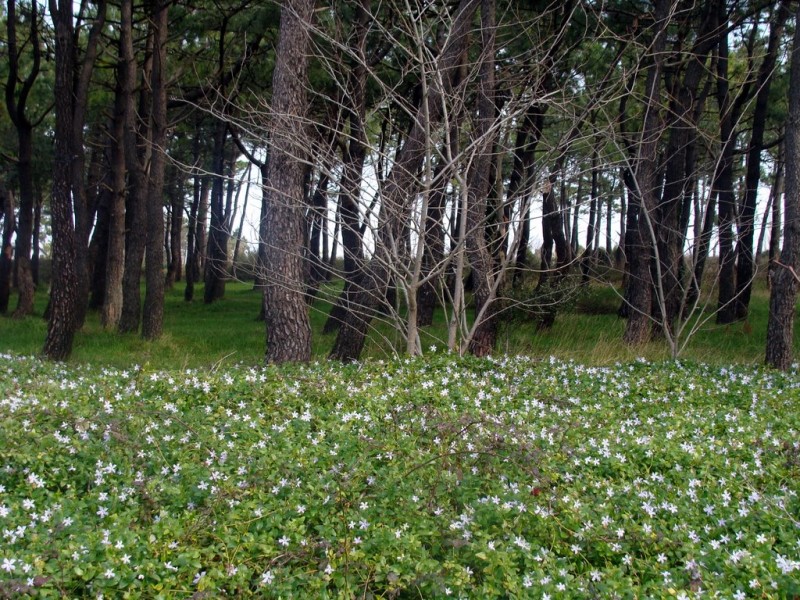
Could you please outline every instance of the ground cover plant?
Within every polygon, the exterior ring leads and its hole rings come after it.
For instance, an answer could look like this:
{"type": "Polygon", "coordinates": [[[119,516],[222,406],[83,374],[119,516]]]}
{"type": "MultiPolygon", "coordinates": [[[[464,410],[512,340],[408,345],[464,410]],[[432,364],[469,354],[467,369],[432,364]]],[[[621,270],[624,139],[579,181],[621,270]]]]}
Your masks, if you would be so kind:
{"type": "Polygon", "coordinates": [[[800,374],[696,364],[635,362],[607,367],[586,367],[570,362],[524,358],[460,359],[431,351],[426,358],[344,365],[323,363],[279,368],[234,367],[212,371],[66,366],[10,355],[0,357],[0,597],[185,598],[239,597],[390,598],[643,598],[647,597],[776,598],[800,595],[800,503],[797,493],[800,470],[800,374]]]}

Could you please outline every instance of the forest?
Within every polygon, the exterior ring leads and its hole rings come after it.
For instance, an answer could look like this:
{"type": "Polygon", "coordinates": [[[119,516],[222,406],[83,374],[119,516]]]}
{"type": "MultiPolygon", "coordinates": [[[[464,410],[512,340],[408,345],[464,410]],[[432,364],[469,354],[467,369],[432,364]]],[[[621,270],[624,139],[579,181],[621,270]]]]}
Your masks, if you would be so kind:
{"type": "Polygon", "coordinates": [[[497,350],[498,325],[511,313],[521,313],[547,331],[582,286],[612,282],[618,293],[618,315],[626,320],[621,342],[633,347],[660,338],[676,358],[698,327],[747,321],[755,279],[767,268],[770,300],[765,362],[784,371],[791,366],[800,255],[800,35],[796,26],[800,4],[787,0],[582,0],[341,1],[161,0],[7,1],[0,11],[0,80],[5,88],[0,110],[0,311],[15,319],[34,319],[34,293],[48,290],[43,356],[66,360],[90,310],[98,312],[104,328],[156,340],[163,334],[166,290],[182,285],[186,302],[225,303],[226,282],[248,279],[261,293],[267,363],[309,361],[312,347],[311,305],[323,295],[332,305],[323,330],[337,333],[329,357],[346,362],[358,359],[379,322],[397,331],[400,353],[422,354],[421,332],[440,310],[446,322],[446,346],[455,353],[488,356],[497,350]]]}

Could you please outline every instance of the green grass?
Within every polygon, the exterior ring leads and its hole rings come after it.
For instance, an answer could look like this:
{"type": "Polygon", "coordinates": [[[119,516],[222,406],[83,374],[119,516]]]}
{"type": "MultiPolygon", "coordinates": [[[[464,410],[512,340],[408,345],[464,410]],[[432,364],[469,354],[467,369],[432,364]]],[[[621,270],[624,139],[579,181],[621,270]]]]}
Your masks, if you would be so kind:
{"type": "MultiPolygon", "coordinates": [[[[253,365],[263,361],[265,342],[265,325],[256,319],[260,308],[260,294],[246,283],[229,283],[224,300],[208,305],[204,304],[200,292],[195,303],[184,302],[182,284],[167,293],[165,311],[164,334],[157,342],[146,342],[137,335],[103,331],[97,312],[89,312],[85,326],[76,336],[71,362],[119,366],[149,364],[155,367],[209,367],[241,363],[253,365]]],[[[555,356],[587,364],[602,365],[628,361],[641,357],[651,360],[665,360],[671,355],[665,342],[655,341],[641,347],[630,348],[621,342],[625,323],[615,315],[620,298],[614,288],[597,284],[584,290],[568,311],[559,314],[553,329],[538,332],[532,319],[518,313],[503,313],[497,344],[497,353],[530,355],[536,357],[555,356]]],[[[711,318],[692,338],[682,357],[691,360],[714,363],[760,364],[763,360],[768,309],[768,291],[761,281],[754,289],[749,321],[725,326],[717,326],[709,312],[702,316],[711,318]]],[[[37,295],[37,314],[22,321],[0,316],[0,351],[28,355],[39,354],[46,332],[46,323],[41,317],[47,300],[45,292],[37,295]]],[[[336,334],[320,334],[331,305],[326,299],[338,294],[339,284],[330,284],[315,303],[311,312],[314,357],[326,358],[336,334]]],[[[363,357],[386,358],[405,347],[402,337],[388,322],[376,321],[363,357]]],[[[421,337],[424,349],[434,345],[443,349],[447,336],[446,317],[440,308],[435,315],[434,325],[423,330],[421,337]]]]}

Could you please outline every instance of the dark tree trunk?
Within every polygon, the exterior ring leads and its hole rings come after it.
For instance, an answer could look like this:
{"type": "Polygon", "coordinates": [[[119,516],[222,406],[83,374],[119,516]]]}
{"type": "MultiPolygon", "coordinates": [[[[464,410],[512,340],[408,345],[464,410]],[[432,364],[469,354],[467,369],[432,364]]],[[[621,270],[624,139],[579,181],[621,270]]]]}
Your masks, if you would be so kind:
{"type": "Polygon", "coordinates": [[[74,71],[73,26],[72,0],[50,0],[50,12],[55,32],[55,82],[54,86],[55,108],[54,156],[52,179],[51,212],[53,274],[51,288],[48,328],[42,354],[53,360],[65,360],[71,352],[77,321],[76,317],[79,281],[76,266],[76,246],[75,231],[72,220],[72,156],[76,150],[73,143],[73,131],[72,79],[74,71]]]}
{"type": "Polygon", "coordinates": [[[152,21],[153,31],[153,58],[151,74],[152,106],[152,130],[151,139],[153,148],[147,189],[146,218],[147,229],[145,271],[146,287],[142,323],[142,338],[149,340],[154,340],[161,336],[163,328],[165,281],[163,272],[164,256],[163,240],[164,236],[163,194],[166,159],[163,149],[165,144],[167,127],[167,117],[166,66],[168,31],[168,2],[161,0],[153,9],[152,21]]]}
{"type": "Polygon", "coordinates": [[[126,200],[126,219],[125,264],[123,278],[123,304],[118,327],[121,333],[138,331],[141,320],[141,282],[142,268],[145,252],[147,221],[147,191],[148,177],[145,169],[151,158],[150,134],[149,127],[152,99],[147,91],[152,67],[153,32],[152,27],[147,39],[147,60],[142,71],[138,111],[130,110],[129,119],[125,129],[125,157],[128,174],[128,190],[126,200]],[[136,119],[137,111],[139,116],[138,125],[136,119]]]}
{"type": "Polygon", "coordinates": [[[266,362],[309,361],[311,353],[311,328],[305,296],[303,271],[304,219],[304,183],[305,167],[302,160],[308,150],[295,132],[303,130],[307,103],[306,92],[309,38],[314,6],[314,0],[292,0],[281,11],[280,36],[276,53],[276,64],[273,76],[273,92],[272,111],[276,116],[265,183],[266,218],[261,226],[260,235],[266,246],[264,301],[266,328],[266,362]]]}
{"type": "Polygon", "coordinates": [[[480,80],[476,103],[477,116],[473,125],[475,153],[468,176],[468,198],[466,247],[474,283],[475,325],[473,336],[469,343],[469,352],[477,356],[486,356],[493,352],[497,334],[496,310],[494,305],[495,295],[495,278],[501,275],[493,273],[494,264],[486,239],[485,230],[487,199],[491,185],[490,177],[491,173],[493,138],[491,131],[497,109],[495,98],[495,0],[481,0],[481,41],[483,52],[480,68],[480,80]]]}
{"type": "MultiPolygon", "coordinates": [[[[184,300],[190,303],[193,299],[194,291],[194,282],[196,281],[198,270],[196,260],[197,245],[196,236],[198,225],[198,214],[200,202],[201,190],[201,177],[197,170],[193,171],[192,200],[189,213],[187,235],[187,242],[185,272],[186,284],[184,294],[184,300]]],[[[200,159],[200,134],[196,132],[192,143],[193,163],[196,169],[199,167],[200,159]]],[[[199,124],[197,124],[195,129],[199,129],[199,124]]]]}
{"type": "Polygon", "coordinates": [[[40,71],[41,57],[41,47],[39,41],[39,17],[36,3],[31,3],[29,41],[32,52],[32,63],[30,69],[17,94],[17,87],[20,81],[19,66],[19,54],[16,37],[16,0],[9,0],[7,18],[8,74],[5,91],[6,106],[9,116],[17,131],[18,144],[17,167],[17,174],[19,185],[19,205],[16,225],[17,231],[14,256],[15,263],[16,285],[19,293],[17,306],[13,316],[19,319],[33,312],[35,288],[31,264],[31,249],[35,203],[32,166],[33,152],[32,142],[33,126],[26,113],[28,97],[40,71]]]}
{"type": "Polygon", "coordinates": [[[307,288],[308,300],[312,301],[317,292],[319,285],[326,278],[327,264],[323,259],[320,246],[322,238],[322,232],[327,227],[328,177],[327,173],[321,173],[312,197],[311,208],[309,212],[309,224],[310,232],[308,236],[308,249],[309,271],[307,279],[307,288]]]}
{"type": "MultiPolygon", "coordinates": [[[[800,27],[795,27],[790,65],[790,78],[788,94],[789,115],[786,123],[785,138],[786,170],[785,174],[784,241],[780,259],[772,275],[766,349],[766,364],[779,369],[788,370],[793,362],[794,332],[794,321],[800,269],[800,27]]],[[[796,12],[796,19],[800,24],[800,7],[796,12]]]]}
{"type": "MultiPolygon", "coordinates": [[[[73,110],[72,127],[72,139],[73,153],[71,163],[72,180],[71,185],[75,239],[75,268],[78,279],[74,316],[76,320],[76,330],[83,326],[88,305],[88,295],[91,278],[91,269],[93,265],[88,250],[88,246],[94,218],[95,205],[89,193],[94,173],[91,167],[87,183],[86,176],[84,134],[89,103],[89,91],[92,74],[97,61],[100,39],[104,29],[106,12],[106,0],[101,0],[97,6],[97,16],[91,26],[86,43],[86,48],[73,76],[71,93],[73,110]]],[[[92,161],[100,156],[95,154],[92,161]]],[[[74,51],[77,39],[73,44],[74,51]]]]}
{"type": "Polygon", "coordinates": [[[0,314],[6,314],[8,310],[11,290],[13,263],[13,247],[11,242],[15,228],[15,205],[13,193],[0,182],[0,216],[3,216],[3,223],[2,236],[0,240],[0,314]]]}
{"type": "Polygon", "coordinates": [[[112,188],[109,181],[113,176],[111,169],[106,168],[106,174],[101,183],[101,188],[96,201],[96,219],[89,248],[90,258],[92,262],[90,286],[90,294],[88,308],[92,310],[99,310],[104,304],[106,281],[106,268],[108,257],[109,227],[110,223],[109,206],[111,202],[112,188]]]}
{"type": "Polygon", "coordinates": [[[660,83],[666,44],[666,30],[668,23],[669,0],[656,0],[654,8],[654,39],[651,46],[651,63],[648,68],[645,89],[645,114],[641,142],[637,149],[634,168],[635,189],[640,190],[638,200],[639,212],[631,250],[628,256],[630,263],[628,286],[630,290],[628,295],[629,309],[623,340],[626,344],[637,345],[650,340],[652,292],[651,261],[653,254],[652,230],[655,226],[654,220],[658,194],[657,173],[657,152],[660,136],[660,118],[659,113],[661,87],[660,83]]]}
{"type": "Polygon", "coordinates": [[[41,221],[43,200],[41,190],[37,188],[34,210],[33,243],[31,265],[31,269],[34,286],[39,286],[40,244],[41,221]]]}
{"type": "Polygon", "coordinates": [[[774,213],[774,206],[780,206],[780,199],[783,193],[783,169],[784,165],[783,150],[783,142],[778,147],[778,154],[775,160],[773,179],[767,203],[764,210],[755,255],[757,261],[763,254],[764,244],[766,239],[767,225],[771,215],[774,213]]]}
{"type": "Polygon", "coordinates": [[[242,240],[243,228],[247,213],[247,209],[250,192],[252,163],[251,162],[247,169],[247,182],[245,190],[243,205],[236,235],[231,264],[231,270],[232,276],[236,279],[240,279],[239,266],[239,260],[240,248],[242,240]]]}
{"type": "Polygon", "coordinates": [[[617,313],[620,318],[629,318],[633,288],[630,284],[630,271],[637,238],[639,211],[640,202],[631,169],[622,167],[622,178],[624,182],[623,193],[623,203],[627,206],[621,214],[620,261],[623,272],[622,292],[624,297],[617,313]],[[624,201],[627,196],[627,202],[624,201]]]}
{"type": "MultiPolygon", "coordinates": [[[[779,257],[780,248],[781,222],[781,204],[780,199],[784,192],[785,177],[781,177],[780,181],[775,181],[775,195],[772,206],[772,214],[770,232],[770,239],[768,253],[768,260],[771,268],[775,259],[779,257]]],[[[782,165],[781,172],[783,173],[786,165],[782,165]]],[[[780,160],[785,160],[782,156],[780,160]]],[[[783,147],[785,149],[785,141],[783,147]]]]}
{"type": "MultiPolygon", "coordinates": [[[[371,17],[369,10],[369,0],[360,0],[357,7],[357,14],[354,25],[353,45],[350,51],[357,57],[347,77],[348,88],[345,98],[350,134],[346,149],[340,182],[337,223],[340,227],[342,246],[344,287],[337,301],[332,308],[323,329],[323,333],[331,333],[339,328],[340,324],[350,310],[353,291],[357,287],[360,274],[363,267],[363,257],[361,227],[358,207],[366,153],[366,138],[365,125],[367,68],[365,51],[366,37],[371,17]]],[[[335,252],[331,258],[335,258],[335,252]]]]}
{"type": "Polygon", "coordinates": [[[204,303],[209,304],[224,297],[225,290],[227,259],[227,236],[225,230],[225,192],[224,181],[225,159],[225,144],[227,136],[227,123],[220,119],[215,130],[212,163],[213,180],[211,188],[210,207],[210,221],[204,275],[205,282],[204,295],[204,303]]]}
{"type": "Polygon", "coordinates": [[[665,172],[663,191],[654,216],[657,223],[657,255],[660,266],[661,281],[657,283],[656,293],[660,297],[658,310],[661,326],[670,332],[674,331],[675,323],[681,312],[684,288],[681,267],[685,234],[689,213],[686,198],[690,201],[695,179],[695,151],[697,124],[705,99],[705,94],[699,93],[701,83],[707,72],[706,58],[717,43],[719,10],[715,1],[701,6],[700,23],[697,39],[688,56],[683,78],[674,82],[677,89],[672,92],[673,100],[670,104],[665,172]]]}
{"type": "Polygon", "coordinates": [[[566,273],[567,269],[573,258],[572,248],[567,239],[564,230],[565,226],[562,212],[556,200],[554,187],[563,162],[566,156],[564,151],[558,159],[558,164],[549,177],[548,186],[543,198],[543,212],[542,221],[543,239],[541,272],[537,287],[538,291],[550,290],[548,294],[544,295],[537,327],[539,330],[551,328],[555,322],[557,311],[557,295],[556,288],[566,273]],[[554,248],[556,253],[557,263],[553,265],[552,254],[554,248]]]}
{"type": "Polygon", "coordinates": [[[755,216],[761,167],[761,156],[767,119],[769,96],[774,69],[780,52],[784,27],[789,15],[788,2],[781,0],[771,23],[767,51],[762,61],[757,82],[757,89],[750,141],[748,149],[745,179],[745,190],[739,217],[739,235],[736,247],[736,276],[735,319],[743,320],[748,317],[753,278],[755,274],[755,264],[753,255],[755,216]]]}
{"type": "Polygon", "coordinates": [[[187,252],[186,285],[184,296],[185,301],[190,302],[194,299],[194,283],[200,281],[203,271],[206,243],[206,227],[208,211],[208,201],[210,190],[207,177],[196,176],[194,183],[194,197],[192,210],[193,215],[190,219],[190,233],[192,237],[191,253],[187,252]]]}
{"type": "Polygon", "coordinates": [[[169,236],[169,257],[167,275],[165,285],[171,289],[175,283],[180,281],[182,277],[182,237],[184,205],[184,191],[185,179],[182,173],[177,169],[173,169],[173,181],[170,187],[170,207],[171,205],[169,236]]]}
{"type": "MultiPolygon", "coordinates": [[[[447,199],[446,187],[445,182],[450,179],[443,176],[446,161],[442,160],[437,164],[436,173],[433,178],[440,183],[431,191],[427,213],[423,229],[423,233],[425,240],[423,253],[422,277],[428,277],[444,258],[444,227],[443,222],[447,199]]],[[[437,285],[441,278],[436,277],[421,285],[417,297],[417,326],[430,326],[433,322],[434,311],[438,303],[438,294],[437,285]]],[[[452,135],[450,140],[454,140],[456,136],[452,135]]]]}
{"type": "Polygon", "coordinates": [[[133,0],[122,0],[120,6],[121,15],[119,36],[117,75],[117,85],[114,108],[114,116],[109,149],[112,178],[110,194],[107,260],[105,266],[105,287],[104,300],[101,313],[101,322],[106,329],[116,329],[119,324],[123,303],[123,279],[125,268],[126,181],[126,151],[125,136],[126,125],[132,122],[131,111],[133,107],[136,67],[133,49],[133,0]]]}
{"type": "Polygon", "coordinates": [[[530,187],[530,181],[535,159],[535,151],[540,138],[544,120],[544,112],[548,106],[535,104],[531,106],[517,135],[513,167],[508,189],[508,196],[510,200],[518,202],[521,221],[518,226],[519,235],[514,260],[514,273],[513,280],[514,286],[521,281],[525,270],[528,266],[528,256],[530,240],[530,201],[532,193],[530,187]]]}

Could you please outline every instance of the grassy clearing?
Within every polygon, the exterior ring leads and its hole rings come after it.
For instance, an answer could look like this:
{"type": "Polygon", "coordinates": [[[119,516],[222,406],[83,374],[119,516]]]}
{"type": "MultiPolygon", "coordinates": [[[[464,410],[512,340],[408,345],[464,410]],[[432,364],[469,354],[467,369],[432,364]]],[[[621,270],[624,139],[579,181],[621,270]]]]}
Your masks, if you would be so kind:
{"type": "Polygon", "coordinates": [[[0,355],[0,525],[0,597],[75,598],[590,598],[786,598],[800,595],[800,504],[795,483],[800,477],[800,374],[676,363],[656,365],[640,362],[609,368],[589,368],[553,359],[539,362],[527,358],[476,360],[433,354],[423,358],[350,365],[324,363],[278,368],[223,368],[210,372],[55,365],[0,355]]]}
{"type": "MultiPolygon", "coordinates": [[[[248,284],[230,283],[223,301],[208,306],[201,302],[185,303],[182,297],[182,285],[167,293],[165,313],[165,335],[156,343],[146,343],[137,336],[103,331],[97,313],[90,313],[85,326],[76,338],[72,362],[122,366],[145,363],[160,367],[206,367],[236,363],[259,364],[263,357],[265,338],[264,324],[256,320],[260,306],[260,295],[248,284]]],[[[620,298],[611,286],[593,285],[582,292],[572,307],[558,316],[555,326],[550,331],[538,332],[532,320],[516,313],[505,313],[498,340],[498,353],[545,357],[552,355],[588,364],[601,365],[633,360],[638,357],[659,361],[670,357],[666,344],[657,341],[640,348],[628,348],[620,342],[625,323],[615,315],[620,298]]],[[[728,363],[760,364],[763,360],[768,304],[768,292],[761,282],[754,291],[750,321],[722,327],[714,325],[713,318],[694,336],[683,356],[687,359],[721,364],[728,363]]],[[[21,322],[0,316],[0,351],[29,355],[39,353],[47,328],[40,317],[35,316],[21,322]]],[[[389,358],[395,348],[404,349],[403,339],[389,324],[376,322],[372,338],[365,351],[365,358],[389,358]]],[[[311,311],[315,357],[325,358],[335,336],[320,334],[331,304],[318,299],[311,311]]],[[[423,347],[443,347],[447,336],[444,312],[438,310],[432,326],[422,332],[423,347]]],[[[37,298],[38,315],[42,315],[46,298],[42,292],[37,298]]],[[[329,296],[337,291],[335,284],[327,290],[329,296]]]]}

